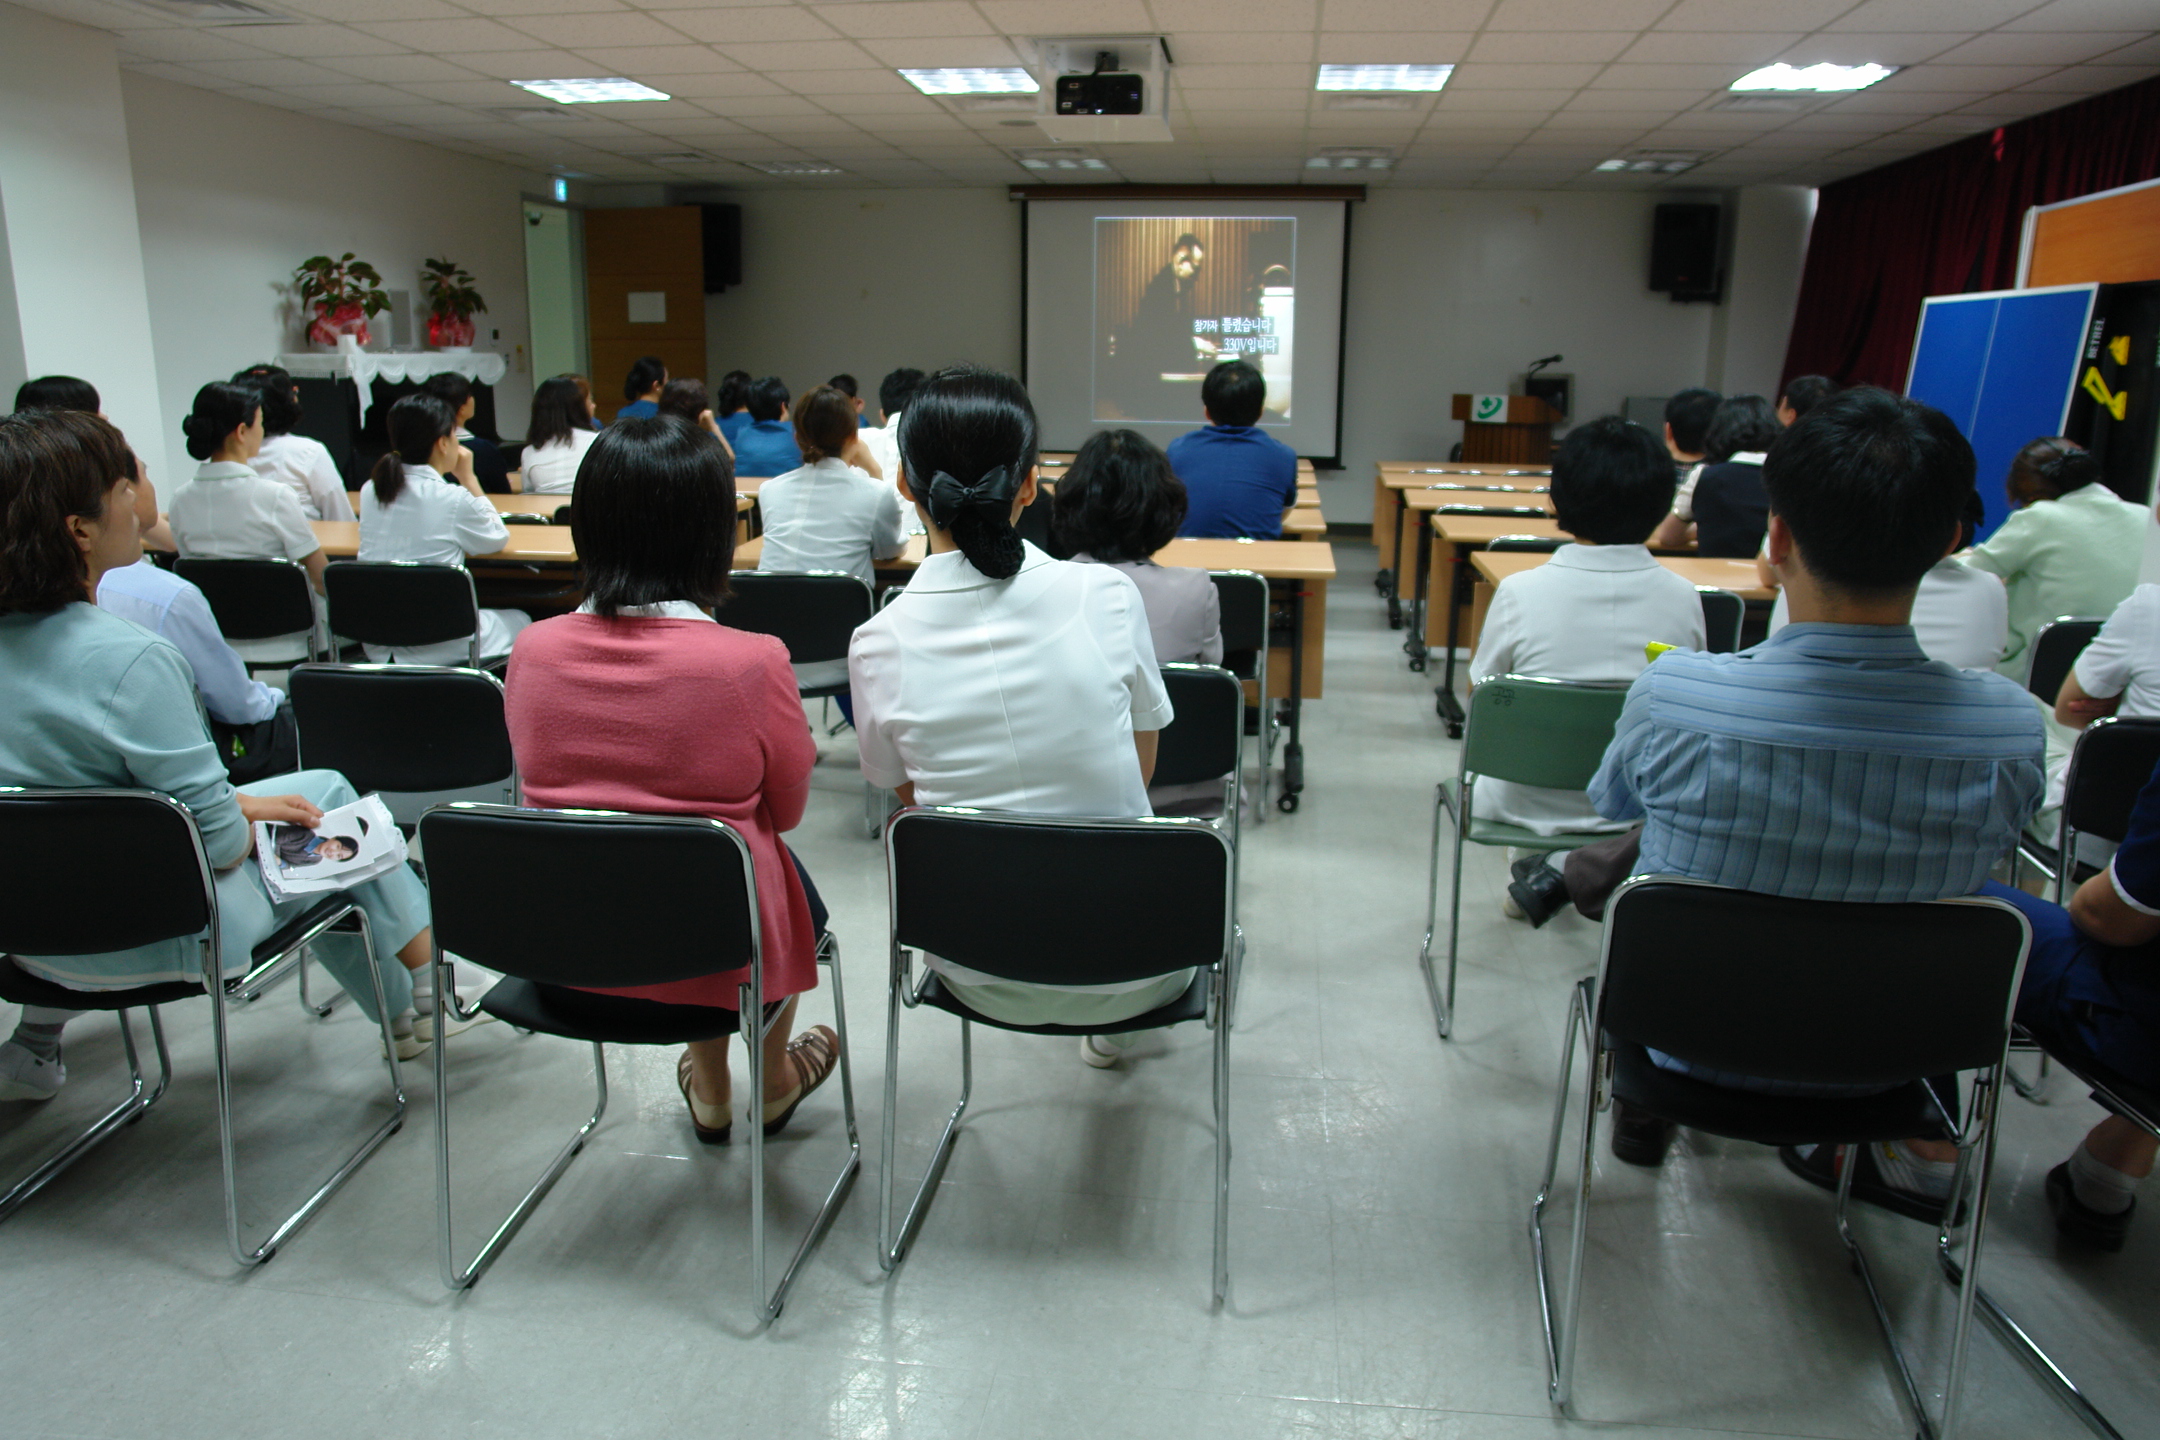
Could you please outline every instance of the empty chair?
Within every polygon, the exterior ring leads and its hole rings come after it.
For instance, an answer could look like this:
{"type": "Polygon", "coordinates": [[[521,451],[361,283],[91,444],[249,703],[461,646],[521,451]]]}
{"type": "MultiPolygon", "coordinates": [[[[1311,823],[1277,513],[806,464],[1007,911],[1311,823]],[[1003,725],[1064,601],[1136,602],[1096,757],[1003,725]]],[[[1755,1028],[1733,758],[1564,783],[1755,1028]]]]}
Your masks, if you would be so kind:
{"type": "MultiPolygon", "coordinates": [[[[873,588],[855,576],[838,572],[737,571],[728,576],[731,596],[719,616],[732,628],[775,636],[785,644],[796,671],[800,694],[807,699],[840,698],[850,694],[847,666],[849,643],[856,628],[877,610],[873,588]]],[[[885,810],[876,787],[865,786],[865,826],[872,837],[885,810]]]]}
{"type": "Polygon", "coordinates": [[[461,566],[412,562],[335,561],[326,568],[325,587],[335,634],[387,652],[458,642],[466,644],[468,667],[479,667],[479,608],[471,574],[461,566]]]}
{"type": "Polygon", "coordinates": [[[247,973],[222,976],[218,888],[195,818],[185,805],[147,789],[35,790],[0,787],[0,871],[10,876],[10,902],[0,909],[0,1000],[55,1009],[117,1011],[131,1078],[129,1095],[0,1197],[2,1219],[114,1132],[136,1120],[165,1093],[172,1071],[158,1006],[209,994],[226,1235],[233,1254],[244,1267],[266,1261],[402,1124],[406,1102],[396,1071],[395,1044],[367,917],[351,891],[340,891],[307,907],[253,947],[247,973]],[[348,917],[356,925],[373,985],[378,1023],[364,1043],[381,1043],[392,1110],[301,1204],[276,1222],[267,1238],[251,1247],[242,1236],[228,1008],[291,968],[303,946],[348,917]],[[109,990],[82,990],[51,983],[16,966],[9,954],[49,957],[110,954],[160,942],[197,939],[200,970],[198,977],[109,990]],[[135,1009],[146,1009],[159,1064],[157,1083],[146,1091],[129,1015],[135,1009]],[[107,867],[83,863],[91,855],[126,856],[125,904],[118,904],[107,867]]]}
{"type": "Polygon", "coordinates": [[[1597,771],[1626,697],[1627,685],[1508,675],[1483,679],[1472,693],[1458,776],[1435,786],[1425,936],[1418,956],[1441,1039],[1451,1038],[1454,1013],[1462,897],[1462,859],[1465,844],[1551,851],[1567,850],[1610,838],[1608,833],[1578,832],[1545,835],[1521,826],[1475,816],[1475,785],[1481,777],[1559,790],[1584,790],[1597,771]],[[1443,811],[1454,820],[1453,877],[1445,983],[1436,978],[1433,959],[1443,811]]]}
{"type": "Polygon", "coordinates": [[[291,637],[290,654],[284,648],[256,644],[242,651],[249,669],[278,668],[327,653],[329,643],[319,628],[314,593],[305,567],[289,559],[207,559],[182,557],[172,563],[173,572],[197,586],[203,593],[227,641],[263,642],[291,637]]]}
{"type": "MultiPolygon", "coordinates": [[[[591,1045],[596,1087],[595,1108],[467,1264],[457,1258],[451,1171],[451,1097],[443,1042],[436,1043],[438,1209],[443,1279],[452,1290],[470,1287],[490,1265],[584,1144],[606,1112],[606,1044],[675,1045],[740,1033],[749,1059],[751,1096],[763,1095],[764,1032],[786,1009],[764,1003],[764,960],[753,855],[742,834],[720,821],[695,816],[648,816],[599,811],[552,811],[460,803],[429,810],[419,826],[431,869],[437,994],[450,994],[445,951],[501,971],[506,976],[479,999],[476,1009],[518,1027],[591,1045]],[[744,971],[734,1010],[593,993],[577,987],[629,988],[736,972],[744,971]],[[547,897],[544,904],[504,906],[503,897],[516,892],[547,897]]],[[[860,1161],[838,950],[829,933],[820,936],[817,957],[831,977],[848,1156],[776,1286],[767,1290],[765,1126],[750,1123],[751,1253],[758,1314],[768,1320],[778,1315],[801,1264],[828,1228],[856,1178],[860,1161]]]]}
{"type": "Polygon", "coordinates": [[[1068,1036],[1132,1032],[1201,1019],[1211,1028],[1216,1161],[1213,1298],[1220,1305],[1228,1282],[1228,1019],[1239,945],[1232,908],[1236,856],[1227,835],[1199,819],[1095,820],[991,813],[955,808],[909,808],[898,812],[886,826],[891,971],[880,1208],[880,1263],[889,1271],[904,1260],[946,1168],[972,1092],[972,1025],[980,1023],[1029,1034],[1068,1036]],[[961,1022],[961,1090],[923,1179],[895,1231],[893,1206],[901,1011],[926,1006],[953,1013],[961,1022]],[[1099,1026],[1013,1025],[991,1019],[958,999],[928,964],[918,980],[913,969],[917,951],[1001,979],[1056,986],[1102,986],[1194,972],[1185,993],[1149,1012],[1099,1026]],[[1025,875],[1030,883],[955,887],[955,875],[1025,875]]]}
{"type": "Polygon", "coordinates": [[[1741,629],[1746,615],[1745,601],[1737,593],[1712,587],[1697,587],[1704,614],[1706,641],[1705,650],[1710,653],[1732,653],[1740,648],[1741,629]]]}
{"type": "Polygon", "coordinates": [[[2027,689],[2052,710],[2076,659],[2098,634],[2105,623],[2104,618],[2085,618],[2065,617],[2050,622],[2039,628],[2030,647],[2031,663],[2027,681],[2027,689]]]}
{"type": "Polygon", "coordinates": [[[1256,824],[1266,823],[1276,722],[1268,677],[1272,599],[1268,580],[1254,571],[1210,571],[1218,596],[1225,669],[1253,686],[1255,732],[1258,743],[1258,792],[1252,809],[1256,824]]]}
{"type": "MultiPolygon", "coordinates": [[[[1813,901],[1752,894],[1665,875],[1627,881],[1608,902],[1599,975],[1574,986],[1546,1165],[1529,1213],[1552,1401],[1568,1405],[1579,1327],[1597,1115],[1611,1099],[1698,1130],[1766,1145],[1858,1144],[1931,1134],[1956,1139],[1969,1192],[1964,1268],[1975,1273],[1986,1229],[1999,1087],[2030,933],[2024,915],[2005,901],[1980,897],[1898,904],[1813,901]],[[1580,1165],[1563,1293],[1554,1295],[1545,1260],[1543,1212],[1554,1190],[1577,1045],[1588,1079],[1577,1117],[1580,1165]],[[1882,1086],[1852,1098],[1773,1094],[1709,1084],[1653,1063],[1651,1050],[1738,1075],[1817,1085],[1882,1086]],[[1968,1069],[1977,1073],[1962,1123],[1926,1081],[1968,1069]],[[1736,936],[1746,936],[1746,964],[1734,964],[1736,936]]],[[[1959,1296],[1939,1430],[1931,1424],[1863,1252],[1846,1223],[1854,1165],[1848,1150],[1834,1212],[1835,1225],[1872,1304],[1922,1435],[1950,1440],[1956,1425],[1973,1303],[1971,1290],[1959,1296]]]]}
{"type": "Polygon", "coordinates": [[[1150,784],[1151,793],[1167,786],[1216,786],[1223,816],[1235,840],[1239,809],[1239,773],[1242,756],[1244,696],[1241,681],[1225,667],[1193,664],[1170,664],[1159,667],[1176,716],[1158,735],[1156,761],[1150,784]]]}

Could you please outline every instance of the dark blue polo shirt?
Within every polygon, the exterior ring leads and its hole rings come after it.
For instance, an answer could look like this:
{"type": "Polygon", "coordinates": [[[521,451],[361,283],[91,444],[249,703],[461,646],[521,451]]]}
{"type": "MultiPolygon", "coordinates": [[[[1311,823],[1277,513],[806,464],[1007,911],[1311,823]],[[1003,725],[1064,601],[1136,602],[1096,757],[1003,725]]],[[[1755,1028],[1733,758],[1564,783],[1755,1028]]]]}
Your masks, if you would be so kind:
{"type": "Polygon", "coordinates": [[[1291,448],[1258,428],[1212,425],[1173,440],[1167,452],[1171,467],[1188,489],[1188,513],[1179,533],[1185,537],[1280,539],[1283,512],[1295,504],[1297,489],[1297,456],[1291,448]]]}
{"type": "Polygon", "coordinates": [[[791,424],[781,420],[755,421],[741,429],[733,442],[736,451],[735,474],[745,476],[771,477],[787,473],[800,467],[803,462],[791,424]]]}

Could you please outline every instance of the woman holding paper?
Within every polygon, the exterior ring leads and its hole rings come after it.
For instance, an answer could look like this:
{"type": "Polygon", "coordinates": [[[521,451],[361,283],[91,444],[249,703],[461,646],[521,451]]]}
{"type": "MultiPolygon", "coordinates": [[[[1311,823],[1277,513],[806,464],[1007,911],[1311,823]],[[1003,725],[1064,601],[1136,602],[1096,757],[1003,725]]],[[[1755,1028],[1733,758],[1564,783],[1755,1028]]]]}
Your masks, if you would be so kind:
{"type": "MultiPolygon", "coordinates": [[[[39,788],[146,788],[168,795],[192,811],[216,879],[223,974],[244,973],[253,949],[308,902],[272,903],[252,855],[253,821],[315,827],[324,810],[358,798],[335,771],[305,771],[234,790],[199,714],[189,666],[171,643],[93,604],[101,575],[140,558],[132,457],[119,431],[94,414],[31,412],[0,418],[0,674],[8,676],[10,722],[0,729],[0,784],[39,788]]],[[[432,995],[423,1000],[430,1014],[413,1017],[414,980],[425,978],[431,947],[426,891],[408,868],[353,887],[375,935],[385,998],[401,1021],[396,1028],[400,1058],[420,1054],[433,1037],[432,995]]],[[[2,959],[57,985],[91,992],[201,977],[198,944],[183,937],[110,954],[2,959]]],[[[43,1100],[55,1094],[66,1080],[59,1033],[74,1011],[26,1009],[21,1025],[0,1048],[0,1100],[43,1100]]],[[[321,961],[366,1009],[374,989],[344,947],[324,948],[321,961]]],[[[113,881],[116,900],[127,892],[124,866],[113,881]]]]}

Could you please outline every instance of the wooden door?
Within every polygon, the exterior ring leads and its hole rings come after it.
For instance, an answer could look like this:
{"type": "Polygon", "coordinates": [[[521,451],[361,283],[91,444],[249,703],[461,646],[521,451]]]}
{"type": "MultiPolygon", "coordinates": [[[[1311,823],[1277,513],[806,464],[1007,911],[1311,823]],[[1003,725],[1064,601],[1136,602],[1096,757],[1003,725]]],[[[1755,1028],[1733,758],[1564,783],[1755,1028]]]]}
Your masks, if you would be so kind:
{"type": "Polygon", "coordinates": [[[644,354],[660,357],[672,377],[703,377],[706,361],[701,212],[696,205],[624,209],[594,209],[583,212],[592,386],[599,418],[607,422],[625,402],[621,387],[632,363],[644,354]]]}

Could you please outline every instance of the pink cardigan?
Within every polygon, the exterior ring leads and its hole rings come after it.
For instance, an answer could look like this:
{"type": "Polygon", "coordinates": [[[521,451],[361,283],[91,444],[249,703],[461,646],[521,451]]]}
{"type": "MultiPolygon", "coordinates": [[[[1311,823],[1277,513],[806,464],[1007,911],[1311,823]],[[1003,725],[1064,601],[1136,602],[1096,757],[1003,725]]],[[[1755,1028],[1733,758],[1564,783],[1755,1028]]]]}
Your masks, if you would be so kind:
{"type": "MultiPolygon", "coordinates": [[[[639,618],[571,614],[533,624],[515,642],[506,677],[508,726],[527,804],[543,808],[584,808],[709,816],[735,827],[748,843],[757,869],[767,1001],[815,988],[815,935],[801,880],[778,838],[804,815],[815,752],[786,650],[780,640],[697,619],[639,618]]],[[[735,1010],[744,970],[605,993],[735,1010]]]]}

